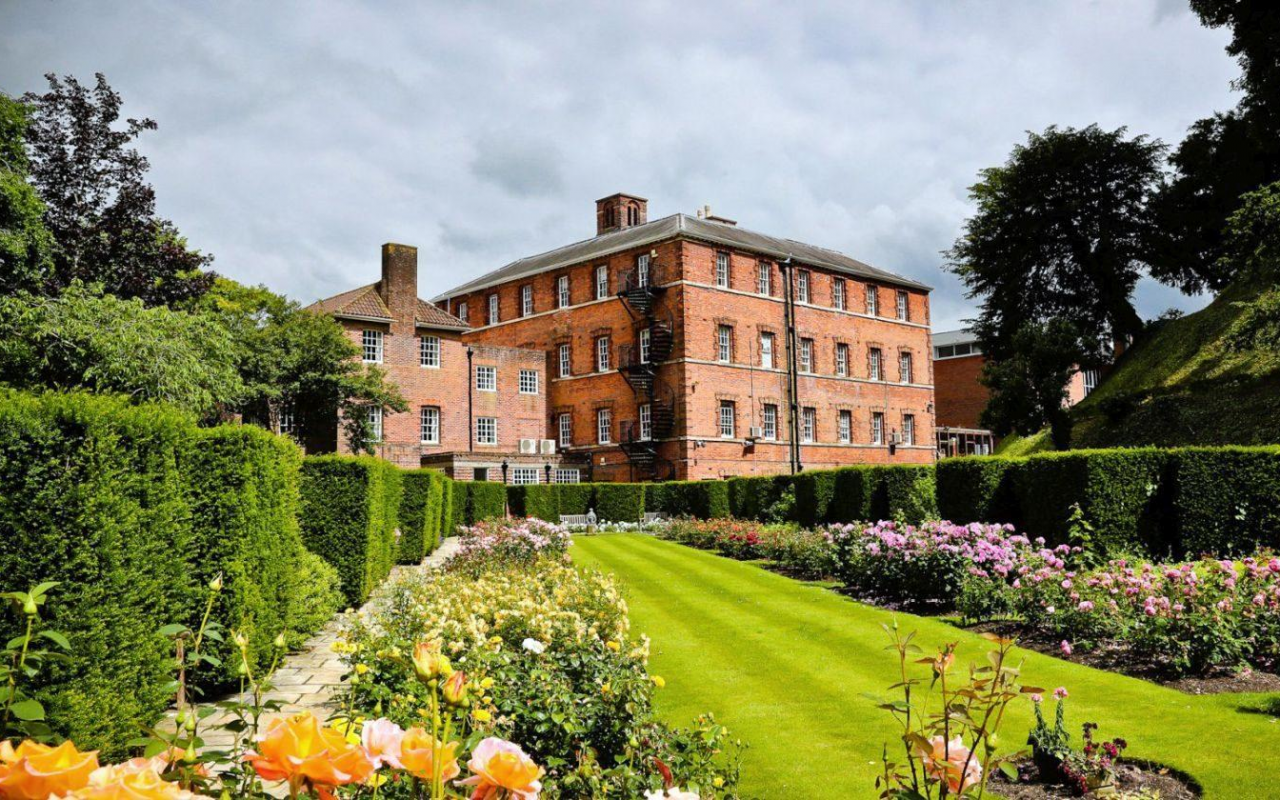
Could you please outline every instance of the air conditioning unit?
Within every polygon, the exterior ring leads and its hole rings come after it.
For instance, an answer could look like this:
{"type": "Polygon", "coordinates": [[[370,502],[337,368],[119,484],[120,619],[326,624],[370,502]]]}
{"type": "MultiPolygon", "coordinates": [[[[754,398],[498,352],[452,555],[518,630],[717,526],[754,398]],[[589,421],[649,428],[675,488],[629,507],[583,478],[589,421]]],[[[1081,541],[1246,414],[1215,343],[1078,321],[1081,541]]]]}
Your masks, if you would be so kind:
{"type": "Polygon", "coordinates": [[[749,427],[749,434],[748,439],[754,441],[763,438],[763,431],[762,427],[756,426],[749,427]]]}
{"type": "Polygon", "coordinates": [[[534,439],[519,439],[519,454],[533,455],[537,454],[538,441],[534,439]]]}
{"type": "Polygon", "coordinates": [[[556,451],[556,441],[553,439],[542,439],[540,442],[540,453],[543,455],[554,455],[556,451]]]}
{"type": "Polygon", "coordinates": [[[891,444],[897,445],[902,443],[902,435],[897,431],[895,430],[891,432],[890,439],[891,444]]]}

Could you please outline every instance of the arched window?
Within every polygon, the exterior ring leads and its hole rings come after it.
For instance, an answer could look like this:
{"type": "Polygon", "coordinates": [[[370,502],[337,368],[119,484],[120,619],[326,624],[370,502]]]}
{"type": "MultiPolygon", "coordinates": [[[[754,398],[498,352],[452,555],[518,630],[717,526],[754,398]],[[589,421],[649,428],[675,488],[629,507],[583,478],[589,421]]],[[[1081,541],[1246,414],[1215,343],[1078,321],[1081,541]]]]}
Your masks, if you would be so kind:
{"type": "Polygon", "coordinates": [[[605,208],[605,227],[610,228],[615,226],[615,210],[611,205],[605,208]]]}
{"type": "Polygon", "coordinates": [[[637,209],[633,206],[629,206],[627,211],[628,217],[628,226],[637,224],[638,218],[637,209]]]}

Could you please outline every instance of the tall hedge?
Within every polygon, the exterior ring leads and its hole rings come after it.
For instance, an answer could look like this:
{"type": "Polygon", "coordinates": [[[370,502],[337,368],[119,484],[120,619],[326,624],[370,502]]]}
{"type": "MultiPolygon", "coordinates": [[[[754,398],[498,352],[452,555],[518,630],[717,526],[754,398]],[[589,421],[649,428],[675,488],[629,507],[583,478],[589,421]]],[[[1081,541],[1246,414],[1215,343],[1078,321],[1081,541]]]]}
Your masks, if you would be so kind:
{"type": "Polygon", "coordinates": [[[645,511],[664,512],[672,516],[690,516],[700,518],[730,517],[729,486],[727,481],[715,480],[678,481],[648,484],[645,496],[645,511]]]}
{"type": "Polygon", "coordinates": [[[638,522],[642,519],[645,509],[646,484],[637,483],[600,483],[595,485],[594,500],[597,519],[602,522],[638,522]]]}
{"type": "Polygon", "coordinates": [[[507,496],[511,514],[518,517],[534,517],[551,522],[558,522],[561,512],[560,506],[561,486],[557,484],[534,484],[532,485],[513,485],[507,487],[507,496]]]}
{"type": "Polygon", "coordinates": [[[479,481],[466,484],[467,500],[465,518],[468,525],[488,519],[505,517],[506,509],[506,485],[496,482],[479,481]]]}
{"type": "Polygon", "coordinates": [[[420,562],[426,555],[434,550],[441,522],[444,476],[438,470],[418,469],[403,472],[399,520],[400,535],[397,550],[397,562],[404,564],[414,564],[420,562]]]}
{"type": "Polygon", "coordinates": [[[447,515],[446,494],[451,480],[441,472],[429,471],[429,486],[425,516],[424,537],[424,555],[434,552],[440,545],[446,534],[447,515]]]}
{"type": "Polygon", "coordinates": [[[730,516],[742,519],[764,520],[787,489],[793,485],[793,478],[790,474],[731,478],[727,481],[728,487],[730,516]]]}
{"type": "MultiPolygon", "coordinates": [[[[120,755],[122,743],[137,736],[139,723],[157,720],[172,696],[163,688],[171,668],[170,644],[156,632],[168,622],[185,622],[196,592],[184,556],[191,542],[190,507],[180,466],[186,442],[195,434],[194,424],[177,412],[153,405],[131,406],[120,399],[82,394],[33,396],[4,391],[0,401],[0,589],[21,591],[43,581],[59,581],[42,613],[47,628],[65,633],[74,647],[70,660],[46,666],[34,691],[60,735],[71,737],[84,749],[106,748],[110,755],[120,755]]],[[[18,615],[0,610],[0,636],[7,640],[20,632],[18,615]]]]}
{"type": "Polygon", "coordinates": [[[560,513],[564,515],[585,515],[595,507],[595,483],[580,483],[578,484],[562,484],[558,485],[560,513]]]}
{"type": "Polygon", "coordinates": [[[1171,468],[1172,498],[1181,548],[1187,554],[1213,553],[1223,555],[1249,554],[1260,548],[1280,549],[1280,447],[1222,447],[1218,448],[1186,448],[1173,451],[1171,468]]]}
{"type": "Polygon", "coordinates": [[[389,462],[366,456],[359,457],[329,455],[305,458],[302,467],[302,501],[301,518],[304,544],[336,568],[341,579],[344,596],[351,605],[359,605],[391,570],[395,541],[395,509],[398,505],[399,470],[389,462]]]}
{"type": "Polygon", "coordinates": [[[469,500],[468,482],[451,481],[450,486],[451,496],[449,510],[449,535],[454,534],[459,526],[468,525],[467,512],[469,500]]]}
{"type": "Polygon", "coordinates": [[[1016,523],[1016,500],[1013,494],[1012,470],[1021,460],[997,456],[987,457],[971,457],[946,458],[936,464],[936,498],[940,517],[958,523],[985,522],[1016,523]]]}
{"type": "Polygon", "coordinates": [[[935,472],[932,465],[896,465],[871,467],[870,474],[875,485],[871,494],[872,502],[870,519],[900,519],[911,524],[918,524],[928,519],[936,519],[938,515],[936,499],[935,472]]]}

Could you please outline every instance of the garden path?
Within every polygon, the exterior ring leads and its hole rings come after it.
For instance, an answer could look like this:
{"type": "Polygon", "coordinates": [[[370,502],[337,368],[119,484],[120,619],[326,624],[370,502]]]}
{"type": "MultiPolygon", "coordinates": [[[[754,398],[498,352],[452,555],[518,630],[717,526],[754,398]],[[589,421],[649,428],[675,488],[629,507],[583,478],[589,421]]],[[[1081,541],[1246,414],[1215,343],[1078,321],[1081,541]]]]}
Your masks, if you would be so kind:
{"type": "MultiPolygon", "coordinates": [[[[281,702],[281,714],[291,714],[312,711],[323,720],[335,710],[334,699],[346,670],[338,653],[334,652],[333,645],[337,643],[346,613],[335,616],[297,652],[289,655],[273,677],[274,687],[263,700],[281,702]]],[[[204,721],[201,725],[206,746],[219,749],[233,745],[234,734],[218,726],[231,720],[230,715],[218,714],[204,721]]],[[[435,569],[457,551],[460,545],[457,536],[445,540],[439,548],[419,564],[395,566],[393,575],[409,570],[435,569]]]]}

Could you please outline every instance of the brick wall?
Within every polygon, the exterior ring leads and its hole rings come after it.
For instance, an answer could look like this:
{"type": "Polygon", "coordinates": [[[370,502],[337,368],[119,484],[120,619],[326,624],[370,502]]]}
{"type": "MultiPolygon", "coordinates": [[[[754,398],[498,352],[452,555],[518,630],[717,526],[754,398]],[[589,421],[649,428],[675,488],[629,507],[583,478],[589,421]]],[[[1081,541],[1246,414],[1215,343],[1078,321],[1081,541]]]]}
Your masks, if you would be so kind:
{"type": "Polygon", "coordinates": [[[989,399],[989,391],[978,382],[985,360],[981,354],[975,355],[934,360],[935,389],[937,424],[944,427],[981,428],[980,417],[989,399]]]}

